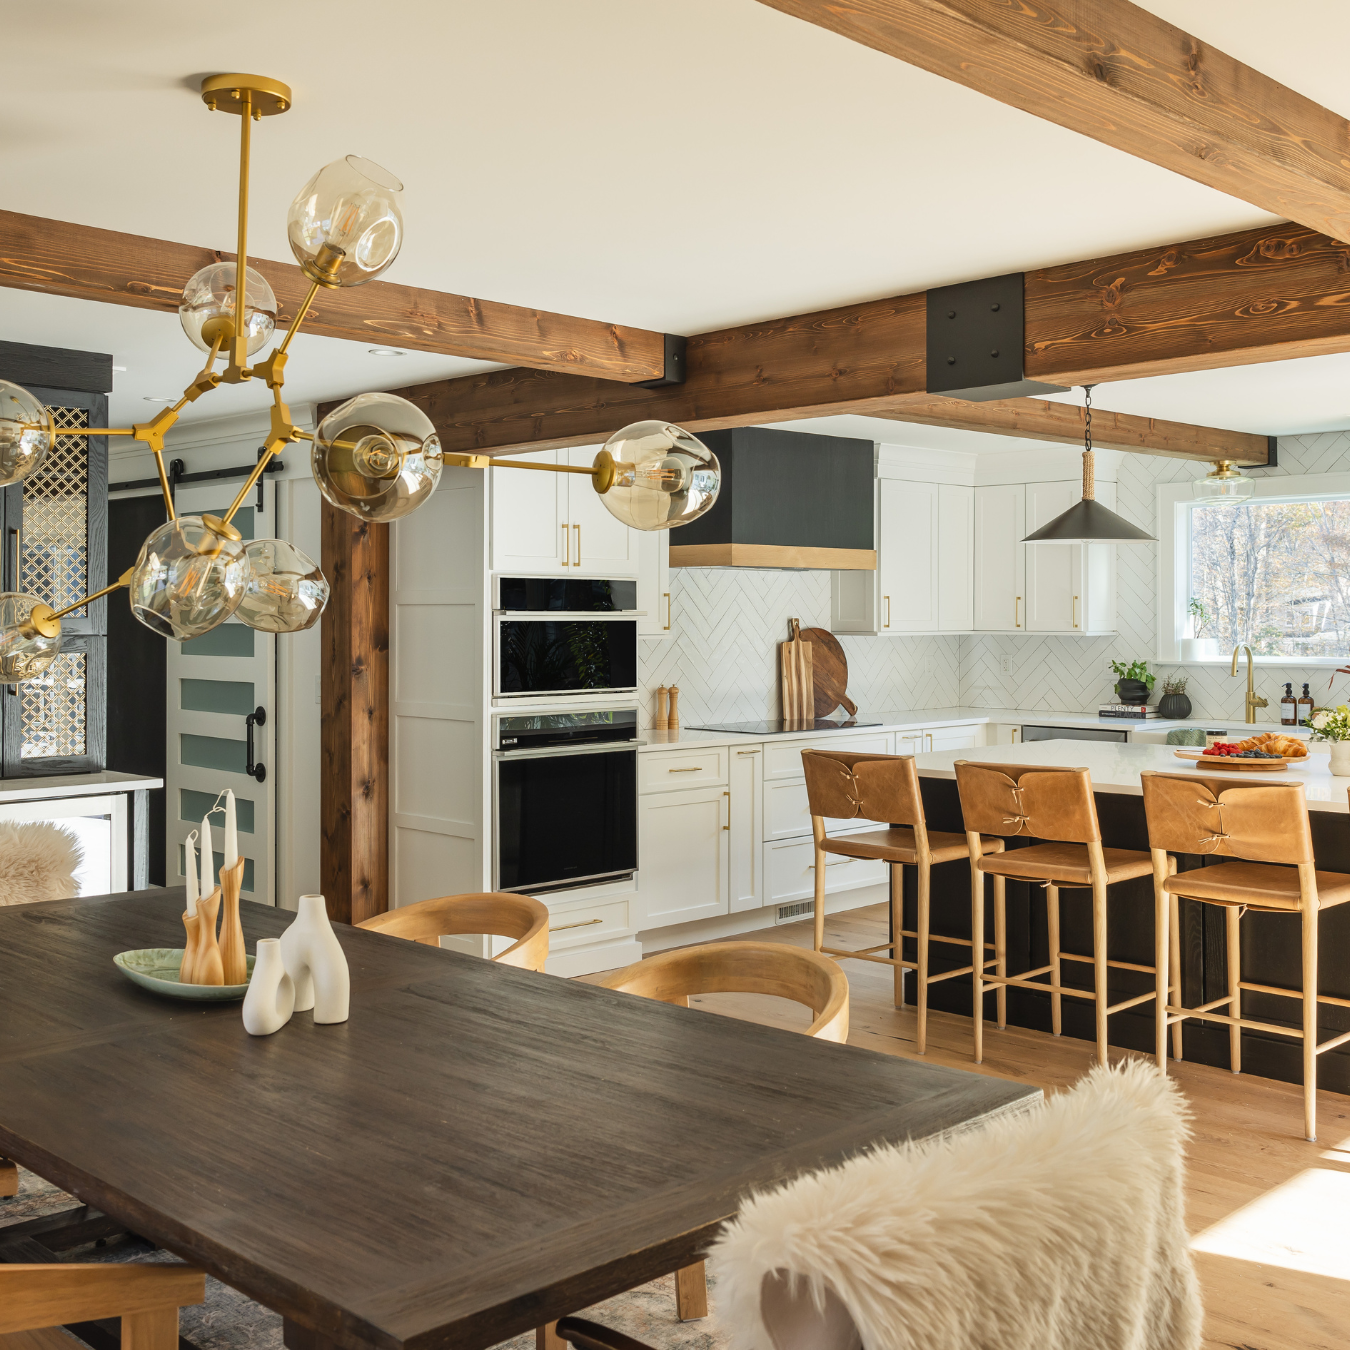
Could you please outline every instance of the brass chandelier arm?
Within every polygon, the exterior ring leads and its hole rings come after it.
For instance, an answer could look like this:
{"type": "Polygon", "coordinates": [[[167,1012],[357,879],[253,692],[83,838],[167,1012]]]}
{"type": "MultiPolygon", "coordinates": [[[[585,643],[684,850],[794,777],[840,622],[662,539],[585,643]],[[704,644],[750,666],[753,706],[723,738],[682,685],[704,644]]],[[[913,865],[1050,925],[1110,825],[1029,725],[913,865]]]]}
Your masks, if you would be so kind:
{"type": "Polygon", "coordinates": [[[306,316],[317,293],[320,288],[318,282],[312,282],[309,291],[292,321],[285,337],[277,350],[276,355],[284,355],[292,339],[306,316]]]}
{"type": "Polygon", "coordinates": [[[134,568],[129,568],[118,580],[96,592],[90,594],[58,611],[53,612],[49,617],[57,620],[90,603],[130,584],[134,568]]]}

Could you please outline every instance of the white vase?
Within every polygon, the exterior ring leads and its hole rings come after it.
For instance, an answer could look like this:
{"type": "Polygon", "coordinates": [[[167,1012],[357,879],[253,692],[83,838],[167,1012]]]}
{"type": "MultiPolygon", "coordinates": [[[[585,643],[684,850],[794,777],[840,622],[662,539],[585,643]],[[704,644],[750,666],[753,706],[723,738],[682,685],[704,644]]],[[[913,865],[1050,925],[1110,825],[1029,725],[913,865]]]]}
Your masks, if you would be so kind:
{"type": "Polygon", "coordinates": [[[1344,777],[1350,777],[1350,741],[1337,740],[1329,742],[1330,756],[1330,771],[1333,776],[1344,777]]]}
{"type": "Polygon", "coordinates": [[[350,980],[345,954],[328,918],[325,899],[322,895],[301,895],[295,920],[279,940],[286,971],[294,983],[296,1012],[313,1009],[315,1023],[340,1023],[348,1020],[350,980]]]}
{"type": "Polygon", "coordinates": [[[243,1004],[242,1013],[245,1030],[252,1036],[272,1035],[290,1020],[295,1006],[295,985],[285,968],[279,939],[260,939],[257,943],[254,969],[243,1004]]]}

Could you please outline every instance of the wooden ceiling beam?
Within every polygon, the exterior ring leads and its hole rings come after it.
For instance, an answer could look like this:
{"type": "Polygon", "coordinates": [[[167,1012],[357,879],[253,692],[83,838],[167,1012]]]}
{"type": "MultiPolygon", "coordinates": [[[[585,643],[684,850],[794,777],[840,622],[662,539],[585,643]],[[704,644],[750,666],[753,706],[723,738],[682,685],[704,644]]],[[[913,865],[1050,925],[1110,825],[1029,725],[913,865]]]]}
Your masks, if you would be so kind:
{"type": "Polygon", "coordinates": [[[796,0],[760,0],[764,4],[1032,114],[1343,241],[1350,238],[1350,121],[1126,0],[1074,0],[1073,4],[1020,0],[796,0]]]}
{"type": "MultiPolygon", "coordinates": [[[[375,280],[358,288],[321,292],[305,321],[305,333],[553,371],[583,373],[623,382],[660,380],[665,372],[665,337],[661,333],[375,280]]],[[[232,261],[235,254],[0,210],[0,286],[176,313],[185,283],[199,269],[215,261],[232,261]]],[[[306,294],[309,284],[297,266],[250,258],[250,266],[267,278],[281,308],[277,325],[284,329],[306,294]]]]}

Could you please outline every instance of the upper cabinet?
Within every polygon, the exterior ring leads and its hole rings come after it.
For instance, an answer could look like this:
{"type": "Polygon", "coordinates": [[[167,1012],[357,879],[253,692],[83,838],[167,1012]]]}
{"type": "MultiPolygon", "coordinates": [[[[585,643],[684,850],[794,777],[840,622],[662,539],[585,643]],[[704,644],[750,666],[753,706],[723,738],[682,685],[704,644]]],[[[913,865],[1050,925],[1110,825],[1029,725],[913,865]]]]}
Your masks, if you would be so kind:
{"type": "Polygon", "coordinates": [[[639,611],[638,632],[640,637],[648,639],[670,639],[673,635],[669,556],[671,530],[642,532],[634,531],[638,565],[638,581],[637,602],[639,611]]]}
{"type": "Polygon", "coordinates": [[[978,487],[974,489],[974,550],[973,627],[980,631],[1025,632],[1027,628],[1024,537],[1027,487],[1021,483],[978,487]]]}
{"type": "MultiPolygon", "coordinates": [[[[609,577],[638,576],[637,533],[611,516],[586,476],[493,467],[491,474],[491,565],[493,571],[534,575],[582,574],[609,577]]],[[[532,461],[590,467],[598,446],[531,452],[532,461]]]]}

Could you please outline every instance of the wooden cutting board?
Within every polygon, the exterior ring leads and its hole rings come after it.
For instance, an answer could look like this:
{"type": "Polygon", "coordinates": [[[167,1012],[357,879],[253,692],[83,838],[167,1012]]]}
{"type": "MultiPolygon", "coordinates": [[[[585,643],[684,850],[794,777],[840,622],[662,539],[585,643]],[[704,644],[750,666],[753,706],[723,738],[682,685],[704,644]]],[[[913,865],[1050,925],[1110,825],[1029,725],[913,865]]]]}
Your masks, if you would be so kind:
{"type": "Polygon", "coordinates": [[[801,633],[802,640],[811,645],[812,676],[814,684],[814,718],[828,717],[841,704],[851,717],[857,714],[857,706],[848,697],[846,692],[848,675],[847,661],[841,645],[833,634],[821,628],[810,628],[801,633]]]}
{"type": "Polygon", "coordinates": [[[1204,769],[1275,771],[1287,768],[1290,762],[1303,762],[1306,756],[1296,760],[1284,759],[1241,759],[1225,756],[1202,755],[1199,751],[1188,751],[1176,750],[1176,757],[1196,762],[1196,767],[1204,769]]]}
{"type": "Polygon", "coordinates": [[[813,646],[803,639],[798,619],[789,620],[790,637],[780,644],[780,682],[783,720],[791,722],[809,723],[814,721],[815,697],[813,691],[813,646]]]}

